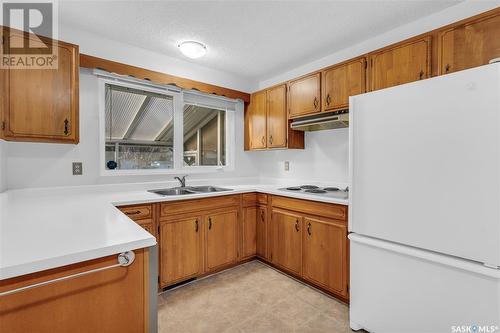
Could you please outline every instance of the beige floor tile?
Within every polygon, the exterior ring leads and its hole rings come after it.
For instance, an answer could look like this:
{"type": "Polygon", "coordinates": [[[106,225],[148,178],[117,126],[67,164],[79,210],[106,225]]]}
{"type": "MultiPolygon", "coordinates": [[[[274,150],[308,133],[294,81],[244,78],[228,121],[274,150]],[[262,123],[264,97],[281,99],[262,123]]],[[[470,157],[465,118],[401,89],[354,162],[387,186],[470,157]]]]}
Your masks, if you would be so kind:
{"type": "Polygon", "coordinates": [[[209,333],[213,332],[238,333],[244,332],[259,333],[306,332],[350,332],[348,325],[348,310],[347,306],[257,261],[253,261],[161,294],[158,301],[159,333],[194,333],[198,332],[209,333]]]}

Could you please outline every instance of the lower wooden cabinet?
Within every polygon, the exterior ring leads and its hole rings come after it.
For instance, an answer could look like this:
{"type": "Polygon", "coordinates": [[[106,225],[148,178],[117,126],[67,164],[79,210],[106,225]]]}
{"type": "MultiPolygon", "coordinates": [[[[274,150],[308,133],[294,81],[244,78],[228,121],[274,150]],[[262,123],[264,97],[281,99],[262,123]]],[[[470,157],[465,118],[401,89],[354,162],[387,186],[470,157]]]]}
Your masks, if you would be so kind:
{"type": "Polygon", "coordinates": [[[267,251],[268,241],[268,231],[267,210],[267,206],[259,206],[256,211],[257,212],[256,227],[256,255],[261,258],[266,259],[268,258],[267,251]]]}
{"type": "Polygon", "coordinates": [[[328,290],[332,290],[346,297],[347,295],[347,250],[346,244],[347,240],[347,228],[343,221],[339,221],[320,218],[315,218],[305,217],[304,222],[303,243],[303,278],[321,286],[328,290]]]}
{"type": "Polygon", "coordinates": [[[192,217],[164,222],[160,222],[159,235],[161,242],[159,249],[160,255],[160,268],[161,286],[169,285],[196,276],[201,273],[202,264],[201,257],[201,217],[192,217]]]}
{"type": "Polygon", "coordinates": [[[292,212],[288,212],[284,210],[272,209],[272,236],[273,238],[271,248],[271,261],[275,264],[282,267],[287,270],[300,275],[302,268],[302,233],[301,235],[303,217],[292,212]]]}
{"type": "Polygon", "coordinates": [[[206,267],[208,271],[214,270],[226,265],[233,263],[235,263],[238,257],[237,242],[238,241],[237,230],[238,210],[237,209],[211,214],[206,217],[205,225],[206,225],[206,267]]]}
{"type": "Polygon", "coordinates": [[[242,256],[243,258],[255,256],[257,251],[257,229],[259,212],[259,208],[255,206],[251,207],[247,207],[243,209],[242,232],[242,256]]]}

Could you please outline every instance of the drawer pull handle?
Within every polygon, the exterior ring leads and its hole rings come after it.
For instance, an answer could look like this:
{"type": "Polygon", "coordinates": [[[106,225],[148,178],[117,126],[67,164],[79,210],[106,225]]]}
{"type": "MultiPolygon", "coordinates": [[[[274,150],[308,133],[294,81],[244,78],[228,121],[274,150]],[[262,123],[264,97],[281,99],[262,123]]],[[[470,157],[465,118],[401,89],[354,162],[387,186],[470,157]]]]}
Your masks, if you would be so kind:
{"type": "Polygon", "coordinates": [[[330,105],[331,101],[331,99],[330,94],[327,94],[326,100],[328,107],[330,105]]]}
{"type": "Polygon", "coordinates": [[[273,138],[271,134],[269,139],[271,146],[273,143],[273,138]]]}
{"type": "Polygon", "coordinates": [[[295,224],[295,228],[298,233],[299,230],[299,220],[297,219],[295,224]]]}
{"type": "Polygon", "coordinates": [[[129,216],[132,215],[136,215],[141,213],[141,212],[140,210],[136,210],[138,211],[128,212],[124,213],[129,216]]]}
{"type": "Polygon", "coordinates": [[[263,136],[261,140],[263,146],[264,144],[265,146],[265,137],[263,136]]]}
{"type": "Polygon", "coordinates": [[[314,99],[314,100],[313,104],[315,109],[317,109],[318,104],[318,100],[316,96],[314,99]]]}
{"type": "Polygon", "coordinates": [[[197,218],[195,221],[195,232],[198,232],[199,228],[199,223],[197,218]]]}
{"type": "Polygon", "coordinates": [[[208,229],[211,230],[212,226],[212,220],[213,219],[209,218],[209,224],[208,229]]]}
{"type": "Polygon", "coordinates": [[[135,259],[135,255],[133,251],[128,251],[119,254],[117,258],[117,263],[112,265],[107,266],[94,269],[87,271],[74,274],[34,284],[18,288],[0,293],[0,297],[39,287],[66,280],[79,277],[90,274],[118,267],[125,267],[131,265],[135,259]]]}
{"type": "Polygon", "coordinates": [[[311,236],[312,232],[311,234],[311,223],[308,223],[307,230],[309,236],[311,236]]]}

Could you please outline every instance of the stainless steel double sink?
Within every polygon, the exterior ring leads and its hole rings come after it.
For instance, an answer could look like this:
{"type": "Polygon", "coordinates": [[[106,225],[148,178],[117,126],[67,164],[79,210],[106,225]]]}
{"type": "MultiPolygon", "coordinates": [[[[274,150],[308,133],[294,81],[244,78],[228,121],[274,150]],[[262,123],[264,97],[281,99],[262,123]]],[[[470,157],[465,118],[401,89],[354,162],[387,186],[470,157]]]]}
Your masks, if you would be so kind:
{"type": "Polygon", "coordinates": [[[223,188],[219,187],[211,186],[187,186],[185,187],[176,187],[163,189],[153,190],[147,190],[149,192],[164,196],[186,195],[193,194],[198,194],[218,192],[228,191],[232,191],[232,189],[223,188]]]}

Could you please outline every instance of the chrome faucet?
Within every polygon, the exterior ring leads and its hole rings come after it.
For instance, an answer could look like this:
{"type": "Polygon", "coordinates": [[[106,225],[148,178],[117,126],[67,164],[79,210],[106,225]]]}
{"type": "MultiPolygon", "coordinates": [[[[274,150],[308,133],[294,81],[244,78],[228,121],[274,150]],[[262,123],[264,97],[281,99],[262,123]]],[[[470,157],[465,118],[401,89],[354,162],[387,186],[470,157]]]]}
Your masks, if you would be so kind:
{"type": "Polygon", "coordinates": [[[180,182],[181,186],[182,187],[186,187],[186,179],[187,175],[185,175],[181,177],[174,177],[174,179],[176,179],[180,182]]]}

